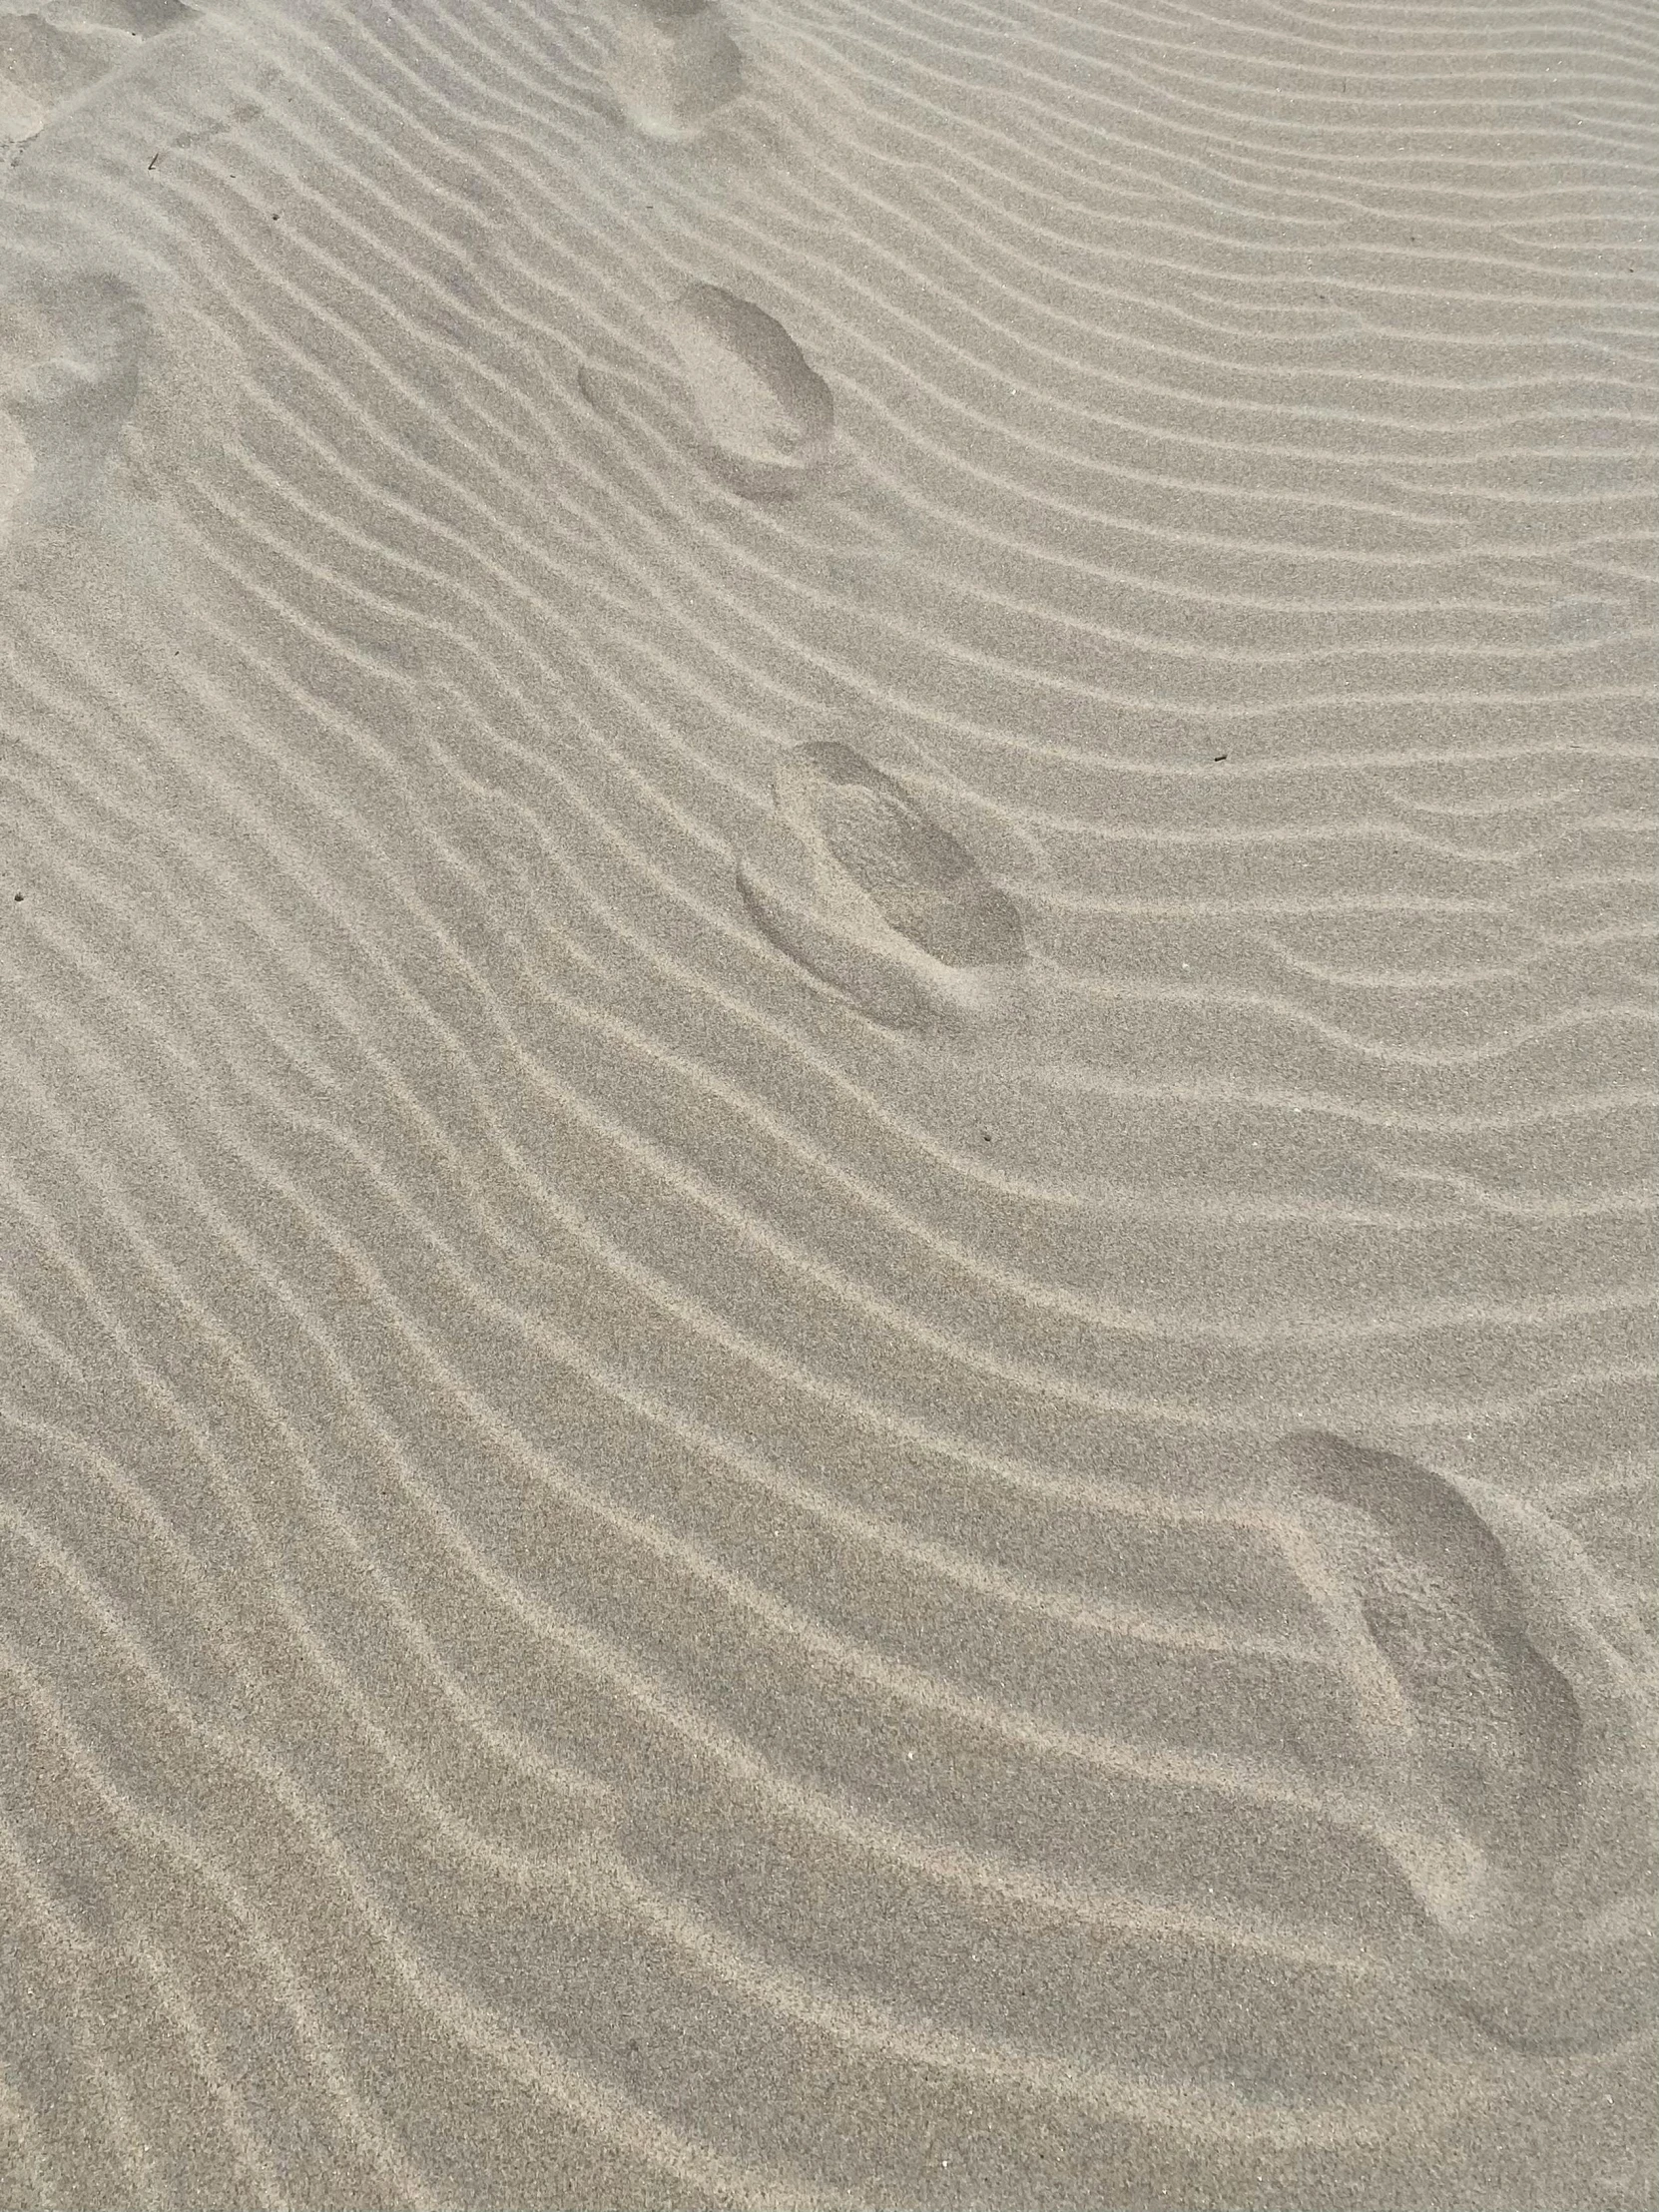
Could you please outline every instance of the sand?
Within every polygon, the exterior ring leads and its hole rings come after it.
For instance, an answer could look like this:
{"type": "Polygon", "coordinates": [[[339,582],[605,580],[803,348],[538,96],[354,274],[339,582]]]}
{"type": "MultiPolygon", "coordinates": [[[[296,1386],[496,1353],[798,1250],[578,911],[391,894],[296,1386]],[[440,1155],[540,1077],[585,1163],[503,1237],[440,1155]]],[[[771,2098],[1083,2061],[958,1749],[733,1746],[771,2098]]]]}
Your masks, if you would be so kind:
{"type": "Polygon", "coordinates": [[[1658,2204],[1653,914],[1659,19],[1639,6],[1068,0],[0,0],[0,2202],[9,2207],[1142,2207],[1631,2212],[1658,2204]]]}

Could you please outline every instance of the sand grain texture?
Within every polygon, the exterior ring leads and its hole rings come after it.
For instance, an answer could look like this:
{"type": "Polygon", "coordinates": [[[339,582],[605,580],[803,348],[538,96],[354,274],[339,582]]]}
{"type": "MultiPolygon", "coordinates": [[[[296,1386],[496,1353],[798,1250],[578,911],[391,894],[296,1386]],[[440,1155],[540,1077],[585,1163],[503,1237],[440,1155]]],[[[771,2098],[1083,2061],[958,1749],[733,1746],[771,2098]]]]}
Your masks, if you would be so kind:
{"type": "Polygon", "coordinates": [[[0,0],[0,2205],[1015,2207],[1634,2212],[1659,2202],[1653,2071],[1659,1738],[1653,1439],[1656,23],[1620,5],[1327,7],[470,0],[0,0]]]}

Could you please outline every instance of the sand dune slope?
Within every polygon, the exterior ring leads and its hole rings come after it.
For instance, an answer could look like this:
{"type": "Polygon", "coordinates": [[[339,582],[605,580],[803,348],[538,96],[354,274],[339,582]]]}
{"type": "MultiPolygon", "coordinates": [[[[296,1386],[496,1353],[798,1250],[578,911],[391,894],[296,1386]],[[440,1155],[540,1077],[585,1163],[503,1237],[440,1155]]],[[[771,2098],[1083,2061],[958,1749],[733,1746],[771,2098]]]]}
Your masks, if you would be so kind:
{"type": "Polygon", "coordinates": [[[7,2205],[1440,2207],[1627,2212],[1659,2202],[1654,2116],[1659,1696],[1653,1538],[1653,818],[1659,30],[1614,0],[1520,8],[702,0],[0,0],[0,2201],[7,2205]]]}

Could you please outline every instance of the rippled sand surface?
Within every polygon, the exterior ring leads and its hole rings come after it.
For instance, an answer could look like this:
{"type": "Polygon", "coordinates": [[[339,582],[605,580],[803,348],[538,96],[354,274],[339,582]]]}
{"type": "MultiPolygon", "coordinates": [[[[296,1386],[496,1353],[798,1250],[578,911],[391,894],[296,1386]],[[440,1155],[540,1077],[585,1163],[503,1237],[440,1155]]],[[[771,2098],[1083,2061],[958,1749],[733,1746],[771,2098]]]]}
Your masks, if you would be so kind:
{"type": "Polygon", "coordinates": [[[1162,2207],[1164,2212],[1641,2212],[1659,2202],[1654,2104],[1659,1708],[1653,1292],[1659,21],[1632,5],[910,0],[0,0],[0,2202],[9,2207],[1162,2207]]]}

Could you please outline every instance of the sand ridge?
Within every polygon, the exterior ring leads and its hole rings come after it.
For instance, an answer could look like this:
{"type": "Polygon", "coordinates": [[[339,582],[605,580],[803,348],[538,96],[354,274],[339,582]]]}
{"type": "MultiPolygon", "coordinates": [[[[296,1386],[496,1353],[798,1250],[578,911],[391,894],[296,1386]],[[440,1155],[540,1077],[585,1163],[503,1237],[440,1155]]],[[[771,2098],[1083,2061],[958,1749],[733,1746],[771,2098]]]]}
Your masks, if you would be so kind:
{"type": "Polygon", "coordinates": [[[754,4],[0,0],[0,2203],[1627,2207],[1651,2205],[1659,1696],[1652,1532],[1653,40],[1631,11],[754,4]]]}

